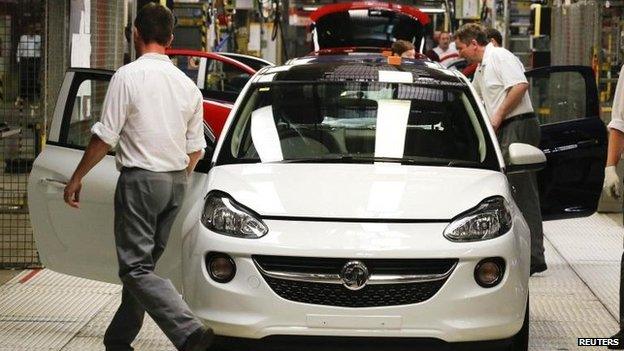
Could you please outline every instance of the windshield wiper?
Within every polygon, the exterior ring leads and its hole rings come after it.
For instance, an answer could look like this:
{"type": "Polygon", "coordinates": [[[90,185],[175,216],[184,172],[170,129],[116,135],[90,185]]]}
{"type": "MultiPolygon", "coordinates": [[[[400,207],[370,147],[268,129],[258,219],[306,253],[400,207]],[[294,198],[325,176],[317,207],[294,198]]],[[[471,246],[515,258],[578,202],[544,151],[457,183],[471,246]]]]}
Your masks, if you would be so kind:
{"type": "Polygon", "coordinates": [[[480,168],[483,166],[479,163],[474,161],[462,160],[452,160],[448,162],[447,166],[450,167],[463,167],[476,168],[480,168]]]}

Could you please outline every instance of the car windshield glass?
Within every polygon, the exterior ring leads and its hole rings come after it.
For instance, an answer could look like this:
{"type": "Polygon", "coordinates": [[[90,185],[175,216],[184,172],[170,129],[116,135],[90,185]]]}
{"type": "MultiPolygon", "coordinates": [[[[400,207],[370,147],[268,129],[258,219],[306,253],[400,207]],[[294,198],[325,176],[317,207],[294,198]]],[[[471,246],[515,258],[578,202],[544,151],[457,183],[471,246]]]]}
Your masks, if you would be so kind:
{"type": "Polygon", "coordinates": [[[272,162],[295,163],[359,163],[388,162],[415,165],[437,165],[467,167],[492,168],[491,157],[487,157],[490,143],[486,140],[485,128],[468,96],[469,92],[465,87],[446,87],[409,84],[370,82],[321,82],[317,83],[289,83],[252,86],[246,98],[241,105],[225,140],[218,164],[239,163],[272,162]]]}

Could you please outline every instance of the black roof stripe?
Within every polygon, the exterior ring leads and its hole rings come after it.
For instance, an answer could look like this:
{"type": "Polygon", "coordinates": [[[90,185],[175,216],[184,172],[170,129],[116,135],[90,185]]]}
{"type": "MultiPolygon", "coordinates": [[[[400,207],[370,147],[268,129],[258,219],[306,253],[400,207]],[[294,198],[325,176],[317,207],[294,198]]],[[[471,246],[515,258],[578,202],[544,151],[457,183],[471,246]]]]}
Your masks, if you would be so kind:
{"type": "Polygon", "coordinates": [[[411,72],[414,78],[414,82],[420,84],[454,86],[466,86],[462,80],[449,70],[422,60],[405,60],[402,64],[397,66],[388,64],[386,57],[379,54],[371,54],[369,55],[333,55],[311,56],[290,60],[288,65],[290,69],[276,72],[271,69],[259,72],[260,75],[276,73],[272,81],[378,81],[379,71],[396,71],[411,72]]]}

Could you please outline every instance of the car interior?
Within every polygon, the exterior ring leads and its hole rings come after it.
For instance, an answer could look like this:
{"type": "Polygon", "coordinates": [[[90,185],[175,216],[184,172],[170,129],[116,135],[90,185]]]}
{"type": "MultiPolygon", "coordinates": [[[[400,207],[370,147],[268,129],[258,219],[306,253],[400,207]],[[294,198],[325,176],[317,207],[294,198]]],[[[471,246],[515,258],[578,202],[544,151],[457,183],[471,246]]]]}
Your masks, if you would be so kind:
{"type": "MultiPolygon", "coordinates": [[[[290,159],[347,155],[370,156],[375,155],[376,124],[379,105],[377,100],[364,97],[364,92],[346,93],[343,85],[329,84],[324,86],[314,85],[295,85],[288,88],[278,89],[272,88],[269,94],[265,94],[264,103],[270,103],[277,132],[279,136],[284,159],[290,159]]],[[[421,157],[479,162],[481,158],[478,137],[470,119],[466,117],[466,108],[458,97],[461,93],[445,90],[422,87],[401,86],[393,94],[407,100],[418,100],[418,103],[411,103],[407,123],[404,150],[404,157],[421,157]]],[[[259,157],[249,136],[243,144],[243,158],[255,158],[259,157]]],[[[257,101],[256,106],[263,106],[262,101],[257,101]]]]}

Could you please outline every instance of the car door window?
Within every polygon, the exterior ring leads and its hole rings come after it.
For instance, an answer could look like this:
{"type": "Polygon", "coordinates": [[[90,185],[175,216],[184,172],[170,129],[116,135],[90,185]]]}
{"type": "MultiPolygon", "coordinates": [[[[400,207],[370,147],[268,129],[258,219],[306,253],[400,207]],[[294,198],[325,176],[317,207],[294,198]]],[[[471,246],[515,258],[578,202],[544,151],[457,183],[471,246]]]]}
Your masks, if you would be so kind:
{"type": "Polygon", "coordinates": [[[73,102],[70,102],[71,107],[66,112],[65,120],[68,125],[66,138],[63,145],[72,148],[84,149],[88,144],[92,134],[90,130],[93,125],[100,119],[103,103],[109,84],[109,80],[89,79],[85,79],[77,84],[77,90],[73,102]]]}
{"type": "Polygon", "coordinates": [[[539,185],[541,212],[544,220],[572,218],[590,215],[596,210],[602,187],[604,176],[604,165],[606,161],[607,137],[606,129],[599,115],[599,105],[595,74],[590,66],[550,66],[538,68],[525,72],[530,84],[530,90],[533,106],[541,122],[541,137],[540,146],[547,158],[546,168],[537,173],[539,185]]]}
{"type": "Polygon", "coordinates": [[[587,91],[585,79],[581,73],[576,71],[553,72],[543,75],[529,77],[531,102],[539,119],[541,125],[570,121],[587,117],[587,103],[586,91],[587,91]]]}
{"type": "Polygon", "coordinates": [[[196,83],[205,98],[210,99],[214,99],[229,102],[234,102],[245,85],[252,76],[248,73],[243,71],[234,65],[210,58],[194,56],[175,55],[171,57],[173,63],[196,83]]]}

